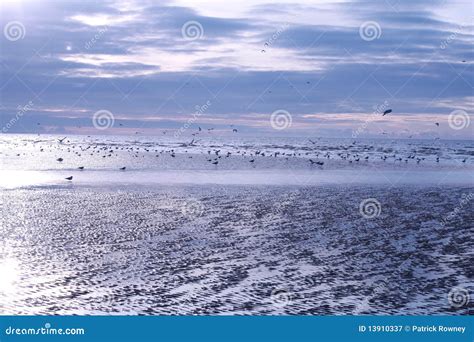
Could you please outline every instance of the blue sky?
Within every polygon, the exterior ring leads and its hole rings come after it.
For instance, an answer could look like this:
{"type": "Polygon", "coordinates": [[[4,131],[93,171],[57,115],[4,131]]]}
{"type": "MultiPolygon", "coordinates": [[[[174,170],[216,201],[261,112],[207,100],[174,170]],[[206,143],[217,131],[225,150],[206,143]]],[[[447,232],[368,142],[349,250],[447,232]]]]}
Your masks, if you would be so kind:
{"type": "Polygon", "coordinates": [[[471,1],[401,0],[369,1],[183,1],[74,1],[8,0],[1,3],[0,110],[3,132],[71,133],[92,134],[159,134],[163,130],[177,130],[187,123],[186,135],[199,126],[216,128],[216,134],[228,132],[232,124],[243,134],[266,134],[351,137],[358,136],[472,138],[474,35],[474,6],[471,1]],[[101,110],[110,112],[115,120],[107,130],[96,130],[93,120],[94,113],[101,110]],[[282,129],[273,129],[271,115],[276,111],[287,113],[291,122],[282,129]],[[461,129],[452,129],[450,114],[454,112],[460,114],[464,123],[461,129]],[[391,114],[382,117],[381,112],[389,108],[394,109],[391,114]]]}

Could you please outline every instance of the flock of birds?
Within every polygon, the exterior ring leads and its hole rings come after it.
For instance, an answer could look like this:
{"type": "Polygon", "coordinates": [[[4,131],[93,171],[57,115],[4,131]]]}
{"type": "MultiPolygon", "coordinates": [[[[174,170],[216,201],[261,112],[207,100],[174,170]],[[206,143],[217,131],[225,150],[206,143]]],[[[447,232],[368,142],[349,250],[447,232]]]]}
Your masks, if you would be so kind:
{"type": "MultiPolygon", "coordinates": [[[[225,147],[217,148],[206,148],[194,138],[189,143],[181,143],[175,148],[157,148],[151,144],[145,146],[129,145],[82,144],[72,142],[64,137],[57,140],[57,144],[48,144],[50,153],[54,149],[73,154],[77,157],[82,157],[87,155],[104,158],[103,159],[121,156],[124,152],[135,158],[147,155],[158,157],[165,155],[175,159],[178,153],[189,158],[197,157],[196,152],[188,154],[187,147],[200,147],[199,153],[206,155],[206,162],[216,166],[232,156],[244,157],[247,162],[253,165],[259,158],[269,157],[274,158],[283,158],[288,161],[292,158],[298,158],[309,163],[310,167],[314,166],[322,168],[328,160],[337,160],[346,162],[350,164],[362,163],[377,159],[383,162],[390,160],[398,163],[413,161],[420,165],[430,154],[422,153],[418,154],[412,153],[408,155],[398,154],[390,150],[383,150],[379,153],[375,153],[375,146],[371,145],[361,144],[356,141],[343,145],[330,151],[324,151],[326,147],[320,143],[320,137],[314,140],[308,139],[308,146],[302,147],[297,151],[270,151],[262,147],[261,150],[249,149],[249,146],[233,147],[233,150],[224,151],[225,147]]],[[[56,159],[57,163],[62,163],[66,160],[61,156],[56,159]]],[[[82,171],[87,168],[83,165],[78,165],[77,170],[82,171]]],[[[45,147],[39,144],[39,152],[45,152],[45,147]]],[[[124,172],[128,167],[122,166],[117,169],[124,172]]],[[[64,178],[69,181],[73,181],[73,175],[64,178]]],[[[202,132],[202,128],[198,126],[197,133],[202,132]]],[[[391,109],[385,111],[383,115],[389,114],[391,109]]],[[[437,164],[440,160],[439,156],[435,156],[437,164]]],[[[33,141],[34,145],[43,141],[33,141]]],[[[460,162],[466,163],[467,157],[460,162]]]]}

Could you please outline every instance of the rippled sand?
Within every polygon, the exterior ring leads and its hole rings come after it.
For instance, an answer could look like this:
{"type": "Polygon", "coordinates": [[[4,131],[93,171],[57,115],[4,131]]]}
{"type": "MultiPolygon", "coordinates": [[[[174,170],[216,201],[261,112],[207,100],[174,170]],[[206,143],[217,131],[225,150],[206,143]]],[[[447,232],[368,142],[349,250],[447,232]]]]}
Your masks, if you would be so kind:
{"type": "Polygon", "coordinates": [[[318,187],[226,186],[210,186],[93,188],[54,187],[6,190],[1,191],[2,214],[0,218],[1,243],[0,248],[0,290],[1,314],[247,314],[299,314],[303,315],[350,314],[468,314],[472,304],[455,307],[448,302],[448,292],[457,286],[473,292],[473,218],[472,201],[461,201],[474,192],[473,187],[442,187],[322,186],[318,187]],[[380,204],[380,214],[372,218],[363,217],[359,209],[360,203],[366,198],[375,198],[380,204]],[[456,215],[446,219],[457,208],[456,215]]]}

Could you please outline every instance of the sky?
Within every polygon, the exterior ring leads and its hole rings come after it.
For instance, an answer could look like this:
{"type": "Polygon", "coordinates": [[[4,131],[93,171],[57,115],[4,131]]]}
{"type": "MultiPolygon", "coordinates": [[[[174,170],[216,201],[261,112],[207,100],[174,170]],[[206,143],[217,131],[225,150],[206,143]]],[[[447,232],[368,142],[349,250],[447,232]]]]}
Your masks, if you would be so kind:
{"type": "Polygon", "coordinates": [[[152,1],[103,1],[1,0],[0,8],[0,133],[115,134],[162,134],[164,130],[188,136],[198,128],[215,128],[215,134],[226,134],[237,128],[239,134],[340,137],[363,137],[473,139],[474,4],[467,0],[391,0],[369,1],[350,0],[276,1],[255,0],[231,1],[202,0],[152,1]]]}

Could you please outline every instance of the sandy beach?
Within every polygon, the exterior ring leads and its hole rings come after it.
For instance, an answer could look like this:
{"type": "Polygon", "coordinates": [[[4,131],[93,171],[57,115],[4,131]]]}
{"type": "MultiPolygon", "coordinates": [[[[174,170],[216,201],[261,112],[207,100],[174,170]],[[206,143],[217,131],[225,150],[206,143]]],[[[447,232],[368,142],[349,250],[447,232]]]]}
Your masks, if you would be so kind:
{"type": "MultiPolygon", "coordinates": [[[[165,170],[162,161],[155,165],[127,160],[124,155],[109,157],[109,166],[81,172],[54,160],[61,154],[69,164],[72,147],[51,141],[35,148],[51,147],[53,155],[41,164],[31,163],[28,158],[9,153],[9,144],[3,143],[2,161],[23,159],[16,164],[4,162],[4,173],[35,172],[39,177],[2,188],[0,267],[8,276],[1,286],[1,314],[43,314],[208,315],[281,315],[395,314],[399,315],[468,314],[471,307],[452,305],[452,291],[460,288],[472,291],[473,186],[469,174],[470,164],[454,171],[461,172],[455,177],[434,164],[407,166],[395,164],[381,167],[339,168],[335,166],[313,170],[312,176],[291,182],[295,175],[309,175],[308,159],[320,152],[312,149],[309,155],[291,156],[291,168],[275,167],[275,157],[261,157],[254,168],[248,169],[246,157],[236,158],[226,170],[206,170],[207,151],[195,152],[194,159],[202,158],[200,164],[183,164],[183,170],[165,170]],[[116,167],[126,162],[131,170],[138,165],[147,165],[144,169],[120,172],[116,167]],[[281,175],[272,181],[261,175],[266,172],[281,175]],[[200,173],[209,174],[204,182],[191,175],[200,173]],[[74,174],[74,181],[63,180],[68,174],[74,174]]],[[[167,145],[161,159],[186,161],[184,152],[172,158],[167,145]]],[[[144,160],[155,158],[155,153],[141,149],[137,155],[144,160]]],[[[102,164],[101,156],[82,161],[90,169],[93,163],[102,164]]]]}

